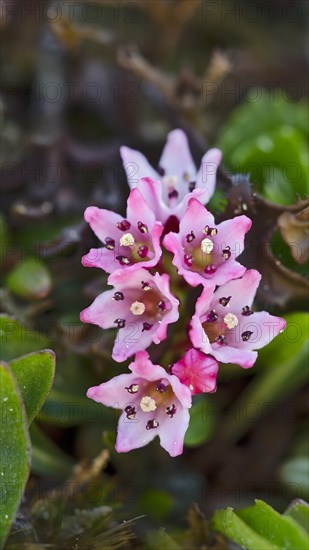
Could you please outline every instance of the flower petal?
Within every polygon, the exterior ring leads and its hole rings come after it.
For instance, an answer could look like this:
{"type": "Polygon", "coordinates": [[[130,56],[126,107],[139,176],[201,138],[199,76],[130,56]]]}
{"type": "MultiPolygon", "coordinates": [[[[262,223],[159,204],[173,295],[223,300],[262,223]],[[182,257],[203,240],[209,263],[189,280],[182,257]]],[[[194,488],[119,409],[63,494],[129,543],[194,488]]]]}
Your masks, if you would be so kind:
{"type": "Polygon", "coordinates": [[[198,198],[203,204],[207,204],[214,192],[216,183],[216,178],[217,170],[222,158],[222,152],[216,148],[208,150],[201,160],[201,165],[196,177],[196,189],[204,189],[204,193],[198,198]]]}
{"type": "Polygon", "coordinates": [[[264,311],[260,312],[255,312],[248,317],[241,317],[240,320],[238,335],[239,333],[239,342],[237,347],[242,350],[254,349],[255,350],[259,349],[267,345],[281,332],[285,329],[286,321],[282,318],[271,315],[267,312],[264,311]],[[242,341],[241,334],[247,331],[253,332],[252,333],[248,341],[242,341]]]}
{"type": "Polygon", "coordinates": [[[160,411],[158,418],[160,424],[159,429],[159,434],[161,446],[173,457],[180,455],[183,451],[184,437],[189,425],[190,417],[188,409],[178,407],[178,409],[172,419],[167,416],[164,418],[164,413],[160,411]]]}
{"type": "Polygon", "coordinates": [[[87,221],[93,231],[102,243],[105,239],[107,237],[113,238],[117,242],[122,234],[117,227],[117,223],[124,219],[118,214],[108,210],[102,209],[93,206],[86,209],[84,215],[85,221],[87,221]]]}
{"type": "Polygon", "coordinates": [[[80,314],[80,320],[83,322],[97,325],[104,329],[115,327],[115,319],[124,317],[124,301],[118,301],[113,299],[115,291],[113,290],[108,290],[98,295],[89,307],[83,310],[80,314]]]}
{"type": "Polygon", "coordinates": [[[177,176],[179,183],[185,185],[187,192],[188,188],[188,182],[185,182],[183,177],[186,172],[191,179],[196,175],[196,168],[192,158],[186,134],[180,129],[175,129],[168,134],[166,143],[159,162],[160,167],[164,169],[167,176],[177,176]]]}
{"type": "Polygon", "coordinates": [[[146,424],[145,415],[138,411],[135,418],[131,420],[127,418],[126,413],[122,413],[119,419],[117,431],[117,436],[115,448],[118,453],[127,452],[145,446],[155,438],[158,433],[157,429],[149,430],[146,429],[146,424]]]}
{"type": "Polygon", "coordinates": [[[213,348],[211,352],[214,357],[219,361],[223,363],[230,363],[237,364],[244,368],[249,368],[253,366],[256,360],[258,355],[256,351],[240,349],[228,346],[221,346],[216,349],[213,348]]]}
{"type": "Polygon", "coordinates": [[[193,395],[203,392],[214,392],[216,389],[216,381],[218,370],[218,363],[213,357],[208,356],[194,348],[191,348],[185,353],[183,357],[172,366],[172,373],[176,375],[180,380],[182,384],[188,386],[193,395]]]}
{"type": "Polygon", "coordinates": [[[131,373],[129,374],[121,374],[102,384],[89,388],[87,392],[87,396],[97,402],[109,407],[112,407],[118,409],[123,409],[126,404],[130,401],[130,395],[126,389],[128,387],[136,381],[136,376],[131,373]]]}
{"type": "Polygon", "coordinates": [[[137,186],[138,182],[141,178],[148,177],[154,180],[160,179],[158,174],[149,163],[145,156],[138,151],[129,148],[123,145],[120,149],[120,153],[123,163],[129,185],[132,189],[137,186]]]}

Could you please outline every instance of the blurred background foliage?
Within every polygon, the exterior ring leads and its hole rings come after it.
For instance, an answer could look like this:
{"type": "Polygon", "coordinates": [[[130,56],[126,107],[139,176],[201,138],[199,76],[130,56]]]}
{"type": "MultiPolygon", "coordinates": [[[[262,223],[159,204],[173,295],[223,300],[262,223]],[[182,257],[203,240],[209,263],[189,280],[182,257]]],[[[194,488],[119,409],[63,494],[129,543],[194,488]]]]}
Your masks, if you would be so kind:
{"type": "MultiPolygon", "coordinates": [[[[2,210],[0,220],[1,254],[1,437],[5,451],[1,456],[1,491],[4,496],[0,527],[2,542],[15,522],[6,546],[11,549],[132,548],[167,549],[190,548],[283,548],[282,537],[284,532],[286,548],[304,548],[307,509],[301,499],[286,510],[291,500],[308,498],[308,405],[306,394],[308,347],[308,115],[304,42],[308,2],[287,0],[269,4],[259,0],[238,0],[234,3],[180,0],[43,2],[1,1],[1,24],[3,33],[1,102],[2,128],[1,168],[2,210]],[[167,132],[176,126],[186,130],[196,164],[210,145],[223,149],[223,167],[219,169],[217,190],[209,205],[219,221],[244,212],[254,221],[242,260],[247,267],[260,269],[263,277],[256,305],[287,318],[287,330],[259,354],[258,362],[249,372],[232,365],[221,366],[217,394],[195,397],[184,455],[172,461],[156,442],[124,456],[113,451],[118,414],[85,398],[86,388],[118,374],[120,368],[109,359],[114,333],[80,325],[79,312],[106,286],[106,275],[80,267],[80,258],[96,241],[83,220],[83,210],[90,204],[123,212],[128,190],[118,151],[121,143],[139,149],[156,165],[167,132]],[[269,527],[265,515],[273,520],[269,527]]],[[[171,334],[175,355],[182,351],[175,330],[171,334]]],[[[164,345],[152,349],[155,361],[163,359],[164,345]]]]}

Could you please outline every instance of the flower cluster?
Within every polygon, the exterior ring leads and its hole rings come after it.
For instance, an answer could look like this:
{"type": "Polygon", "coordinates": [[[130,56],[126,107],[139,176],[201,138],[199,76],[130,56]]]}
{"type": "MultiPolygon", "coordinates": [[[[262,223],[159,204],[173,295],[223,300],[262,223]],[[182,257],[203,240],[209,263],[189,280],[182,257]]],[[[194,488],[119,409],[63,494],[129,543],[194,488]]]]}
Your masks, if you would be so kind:
{"type": "Polygon", "coordinates": [[[248,270],[236,260],[244,249],[245,236],[251,226],[251,220],[243,215],[217,224],[205,205],[214,193],[217,168],[221,160],[221,151],[210,149],[202,158],[201,167],[197,170],[190,153],[186,136],[181,130],[173,130],[169,135],[157,169],[152,168],[145,157],[137,151],[122,146],[121,154],[131,191],[128,198],[125,218],[115,213],[95,207],[88,207],[84,217],[102,244],[101,248],[92,250],[82,259],[83,265],[102,269],[110,274],[107,283],[114,288],[99,295],[90,306],[81,312],[81,321],[99,326],[104,329],[113,328],[117,330],[112,356],[115,361],[122,362],[135,355],[135,360],[129,365],[130,373],[123,374],[88,390],[87,396],[105,405],[123,410],[119,420],[116,448],[118,452],[124,452],[146,445],[158,434],[162,446],[172,457],[182,453],[184,436],[188,426],[192,395],[216,390],[216,380],[220,362],[237,364],[245,368],[251,367],[257,359],[257,350],[271,341],[285,326],[285,321],[266,312],[256,312],[251,308],[261,277],[257,270],[248,270]],[[171,365],[159,366],[152,363],[146,350],[152,343],[158,344],[167,338],[168,327],[179,319],[180,295],[183,302],[189,296],[190,287],[200,286],[202,290],[196,302],[194,315],[188,319],[188,340],[183,356],[171,365]]]}

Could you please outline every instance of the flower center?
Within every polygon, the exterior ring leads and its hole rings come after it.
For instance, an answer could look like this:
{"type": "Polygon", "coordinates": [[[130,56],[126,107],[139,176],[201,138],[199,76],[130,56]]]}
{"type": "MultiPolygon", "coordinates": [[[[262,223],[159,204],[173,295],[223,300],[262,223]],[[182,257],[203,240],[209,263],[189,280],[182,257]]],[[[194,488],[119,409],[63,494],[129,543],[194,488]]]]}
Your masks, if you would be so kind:
{"type": "Polygon", "coordinates": [[[234,314],[229,312],[224,316],[223,320],[226,325],[228,329],[232,329],[236,327],[237,326],[239,321],[238,320],[237,316],[234,314]]]}
{"type": "Polygon", "coordinates": [[[156,401],[151,397],[149,396],[145,396],[141,399],[140,404],[140,408],[141,408],[143,412],[151,412],[157,409],[156,401]]]}
{"type": "Polygon", "coordinates": [[[120,245],[126,247],[128,247],[134,245],[135,241],[135,240],[132,234],[130,233],[125,233],[120,239],[120,245]]]}
{"type": "Polygon", "coordinates": [[[210,254],[212,251],[214,247],[214,245],[211,239],[207,238],[204,238],[201,242],[201,249],[203,253],[210,254]]]}
{"type": "Polygon", "coordinates": [[[130,309],[131,313],[136,316],[141,315],[145,312],[146,308],[145,304],[142,302],[136,301],[131,304],[130,309]]]}

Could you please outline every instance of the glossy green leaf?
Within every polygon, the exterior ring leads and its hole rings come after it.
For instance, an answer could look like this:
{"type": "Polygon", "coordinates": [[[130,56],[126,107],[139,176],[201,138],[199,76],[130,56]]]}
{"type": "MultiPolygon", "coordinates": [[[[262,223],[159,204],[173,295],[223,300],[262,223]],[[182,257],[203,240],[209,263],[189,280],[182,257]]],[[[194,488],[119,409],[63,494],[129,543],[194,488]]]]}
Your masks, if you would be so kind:
{"type": "Polygon", "coordinates": [[[309,539],[306,532],[290,517],[283,516],[276,511],[270,506],[261,500],[256,500],[255,505],[236,512],[238,516],[257,533],[283,550],[308,550],[309,544],[309,539]]]}
{"type": "Polygon", "coordinates": [[[308,503],[300,499],[295,499],[290,505],[286,511],[284,515],[290,517],[294,520],[309,534],[309,507],[308,503]]]}
{"type": "Polygon", "coordinates": [[[257,500],[255,505],[235,512],[231,507],[224,510],[218,510],[214,515],[212,521],[212,525],[215,530],[220,532],[243,548],[249,550],[308,550],[309,541],[306,531],[292,517],[282,516],[271,507],[263,501],[257,500]]]}
{"type": "Polygon", "coordinates": [[[30,424],[42,406],[51,389],[55,372],[55,353],[50,350],[43,350],[16,359],[10,362],[10,367],[18,384],[20,391],[22,395],[26,410],[29,424],[30,424]]]}
{"type": "Polygon", "coordinates": [[[5,314],[0,314],[0,358],[7,361],[34,351],[40,350],[49,347],[49,340],[44,336],[29,328],[25,325],[18,322],[15,318],[5,314]]]}
{"type": "Polygon", "coordinates": [[[1,442],[0,461],[0,546],[1,549],[7,536],[20,502],[29,473],[30,455],[30,444],[26,422],[26,415],[17,384],[12,373],[7,365],[3,363],[0,366],[0,438],[1,442]]]}
{"type": "Polygon", "coordinates": [[[279,93],[271,100],[261,88],[261,96],[258,101],[248,101],[235,109],[227,123],[223,128],[217,145],[222,149],[226,165],[234,172],[249,173],[251,180],[260,192],[270,201],[282,204],[289,204],[297,199],[297,195],[304,196],[308,191],[308,156],[306,151],[308,130],[305,104],[289,102],[279,93]]]}
{"type": "Polygon", "coordinates": [[[226,508],[228,509],[215,511],[212,521],[212,528],[226,536],[227,538],[240,545],[243,549],[250,550],[282,550],[280,547],[273,544],[256,533],[234,512],[232,508],[226,508]]]}
{"type": "Polygon", "coordinates": [[[214,428],[214,411],[210,401],[205,399],[203,396],[199,400],[195,402],[190,410],[190,422],[189,427],[185,435],[184,441],[186,446],[194,447],[201,445],[210,439],[214,428]]]}
{"type": "Polygon", "coordinates": [[[52,286],[52,282],[50,274],[44,263],[38,260],[31,259],[27,259],[15,267],[10,273],[7,278],[7,285],[10,291],[22,298],[28,300],[35,300],[45,298],[50,293],[52,286]]]}
{"type": "Polygon", "coordinates": [[[55,477],[64,479],[68,477],[72,471],[74,464],[73,460],[56,445],[52,440],[48,438],[42,430],[38,427],[36,423],[33,423],[30,429],[31,440],[32,444],[32,472],[35,474],[50,477],[55,477]]]}

